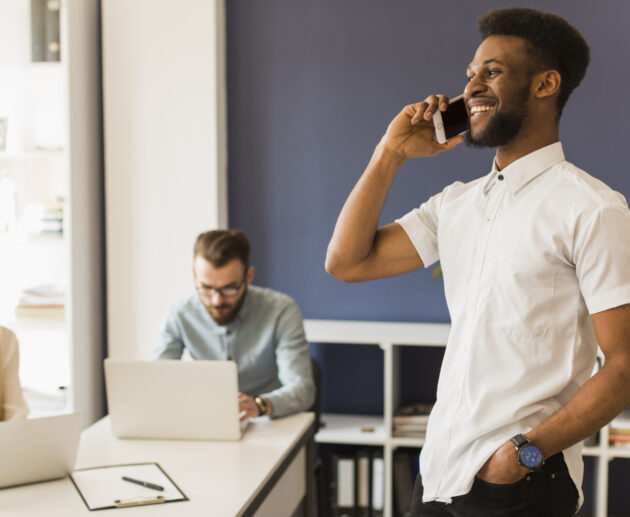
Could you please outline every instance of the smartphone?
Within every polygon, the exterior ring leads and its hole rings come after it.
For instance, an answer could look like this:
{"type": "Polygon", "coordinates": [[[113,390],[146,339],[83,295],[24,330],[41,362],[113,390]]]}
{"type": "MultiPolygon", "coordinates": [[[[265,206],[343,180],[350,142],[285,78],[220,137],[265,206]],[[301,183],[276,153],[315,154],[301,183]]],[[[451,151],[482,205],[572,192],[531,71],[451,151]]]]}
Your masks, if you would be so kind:
{"type": "Polygon", "coordinates": [[[469,118],[465,103],[462,95],[454,98],[450,101],[446,111],[442,112],[438,110],[433,116],[433,120],[435,129],[436,139],[439,143],[444,143],[451,138],[457,135],[464,133],[469,130],[469,118]]]}

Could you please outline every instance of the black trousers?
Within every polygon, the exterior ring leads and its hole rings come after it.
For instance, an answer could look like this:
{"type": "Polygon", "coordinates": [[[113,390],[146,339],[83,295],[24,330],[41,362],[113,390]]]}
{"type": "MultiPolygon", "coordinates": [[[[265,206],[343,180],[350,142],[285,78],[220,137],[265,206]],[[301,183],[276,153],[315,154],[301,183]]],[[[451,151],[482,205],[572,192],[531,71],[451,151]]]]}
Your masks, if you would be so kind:
{"type": "Polygon", "coordinates": [[[568,472],[562,453],[560,453],[548,458],[540,471],[529,474],[518,482],[504,485],[488,483],[476,477],[469,493],[455,497],[450,504],[436,502],[422,503],[422,482],[419,474],[416,480],[413,493],[411,517],[571,517],[577,512],[578,492],[568,472]]]}

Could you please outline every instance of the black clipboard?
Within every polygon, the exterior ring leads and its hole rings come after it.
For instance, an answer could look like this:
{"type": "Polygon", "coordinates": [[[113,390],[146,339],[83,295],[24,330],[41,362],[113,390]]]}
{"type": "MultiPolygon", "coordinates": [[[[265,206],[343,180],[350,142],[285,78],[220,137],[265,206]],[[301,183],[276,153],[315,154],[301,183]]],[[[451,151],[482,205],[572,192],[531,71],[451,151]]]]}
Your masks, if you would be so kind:
{"type": "Polygon", "coordinates": [[[190,500],[158,463],[136,463],[134,464],[122,464],[79,469],[74,471],[69,477],[89,511],[150,505],[190,500]],[[152,485],[157,485],[164,490],[159,490],[146,486],[141,483],[124,481],[123,476],[152,485]]]}

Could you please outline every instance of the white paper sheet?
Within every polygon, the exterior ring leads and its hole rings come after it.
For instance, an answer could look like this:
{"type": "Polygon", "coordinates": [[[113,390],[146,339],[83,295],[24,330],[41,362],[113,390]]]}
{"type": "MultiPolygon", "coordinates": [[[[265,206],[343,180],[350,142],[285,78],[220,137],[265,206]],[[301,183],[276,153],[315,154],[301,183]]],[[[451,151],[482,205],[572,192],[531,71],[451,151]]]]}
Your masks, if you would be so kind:
{"type": "Polygon", "coordinates": [[[187,500],[187,498],[156,463],[146,463],[144,464],[118,465],[78,470],[74,471],[71,476],[79,492],[90,510],[115,507],[117,501],[151,504],[159,496],[164,497],[165,502],[183,500],[187,500]],[[164,490],[160,491],[123,480],[124,476],[162,486],[164,490]]]}

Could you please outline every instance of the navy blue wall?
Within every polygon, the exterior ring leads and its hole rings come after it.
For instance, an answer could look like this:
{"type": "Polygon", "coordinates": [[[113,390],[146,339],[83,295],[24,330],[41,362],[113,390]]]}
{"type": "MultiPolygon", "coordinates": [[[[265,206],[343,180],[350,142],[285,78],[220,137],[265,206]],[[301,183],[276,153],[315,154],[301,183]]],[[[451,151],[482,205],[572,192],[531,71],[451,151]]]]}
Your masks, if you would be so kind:
{"type": "MultiPolygon", "coordinates": [[[[592,47],[592,62],[585,79],[569,101],[562,120],[561,134],[567,158],[629,196],[630,182],[626,173],[630,81],[628,28],[630,17],[630,3],[626,0],[502,1],[451,2],[355,0],[282,1],[231,0],[227,1],[229,152],[229,214],[231,226],[243,228],[251,237],[258,284],[271,286],[294,296],[307,318],[367,319],[448,322],[441,281],[432,280],[427,270],[396,278],[348,286],[328,276],[324,270],[324,255],[338,212],[392,117],[406,104],[436,91],[454,95],[464,89],[465,69],[479,43],[475,20],[491,7],[525,4],[559,13],[579,28],[592,47]]],[[[407,163],[396,179],[383,212],[382,222],[389,222],[414,207],[455,179],[468,180],[486,173],[490,168],[491,152],[460,147],[448,155],[407,163]]]]}
{"type": "MultiPolygon", "coordinates": [[[[478,17],[492,7],[528,6],[558,13],[579,28],[591,46],[592,58],[586,78],[571,97],[562,117],[561,136],[567,158],[630,198],[627,133],[630,116],[630,39],[627,35],[630,17],[629,0],[579,0],[440,2],[413,0],[322,0],[312,1],[274,0],[231,0],[227,2],[229,194],[230,226],[244,229],[251,238],[257,284],[272,287],[294,296],[306,318],[449,322],[441,280],[432,279],[429,271],[419,271],[398,278],[348,285],[329,277],[324,270],[325,251],[340,209],[392,117],[406,104],[423,99],[429,93],[442,92],[453,96],[463,90],[466,69],[480,40],[475,27],[478,17]]],[[[321,360],[325,378],[323,406],[326,410],[376,414],[382,411],[382,356],[376,348],[315,345],[312,353],[321,360]]],[[[383,211],[381,222],[386,224],[416,206],[454,180],[469,180],[489,172],[493,152],[461,146],[451,153],[407,163],[396,178],[383,211]]],[[[402,363],[403,398],[432,398],[441,356],[410,350],[402,363]]]]}
{"type": "MultiPolygon", "coordinates": [[[[228,40],[229,185],[230,225],[245,229],[251,239],[258,284],[273,287],[293,295],[307,318],[363,319],[448,322],[441,280],[432,279],[429,271],[419,271],[398,278],[348,285],[329,277],[324,270],[325,250],[342,203],[362,171],[374,147],[391,119],[404,104],[421,99],[431,92],[459,93],[465,82],[465,69],[479,41],[475,23],[480,14],[492,7],[524,3],[484,1],[445,4],[412,0],[384,3],[377,0],[321,0],[313,2],[231,0],[227,2],[228,40]]],[[[626,37],[630,8],[628,0],[582,1],[530,1],[528,5],[555,11],[576,25],[592,46],[592,62],[583,84],[575,91],[563,115],[561,133],[568,158],[628,196],[630,185],[626,172],[628,103],[630,39],[626,37]]],[[[468,180],[488,172],[492,153],[461,146],[451,153],[407,163],[396,179],[382,214],[382,222],[389,222],[414,207],[455,179],[468,180]]]]}

